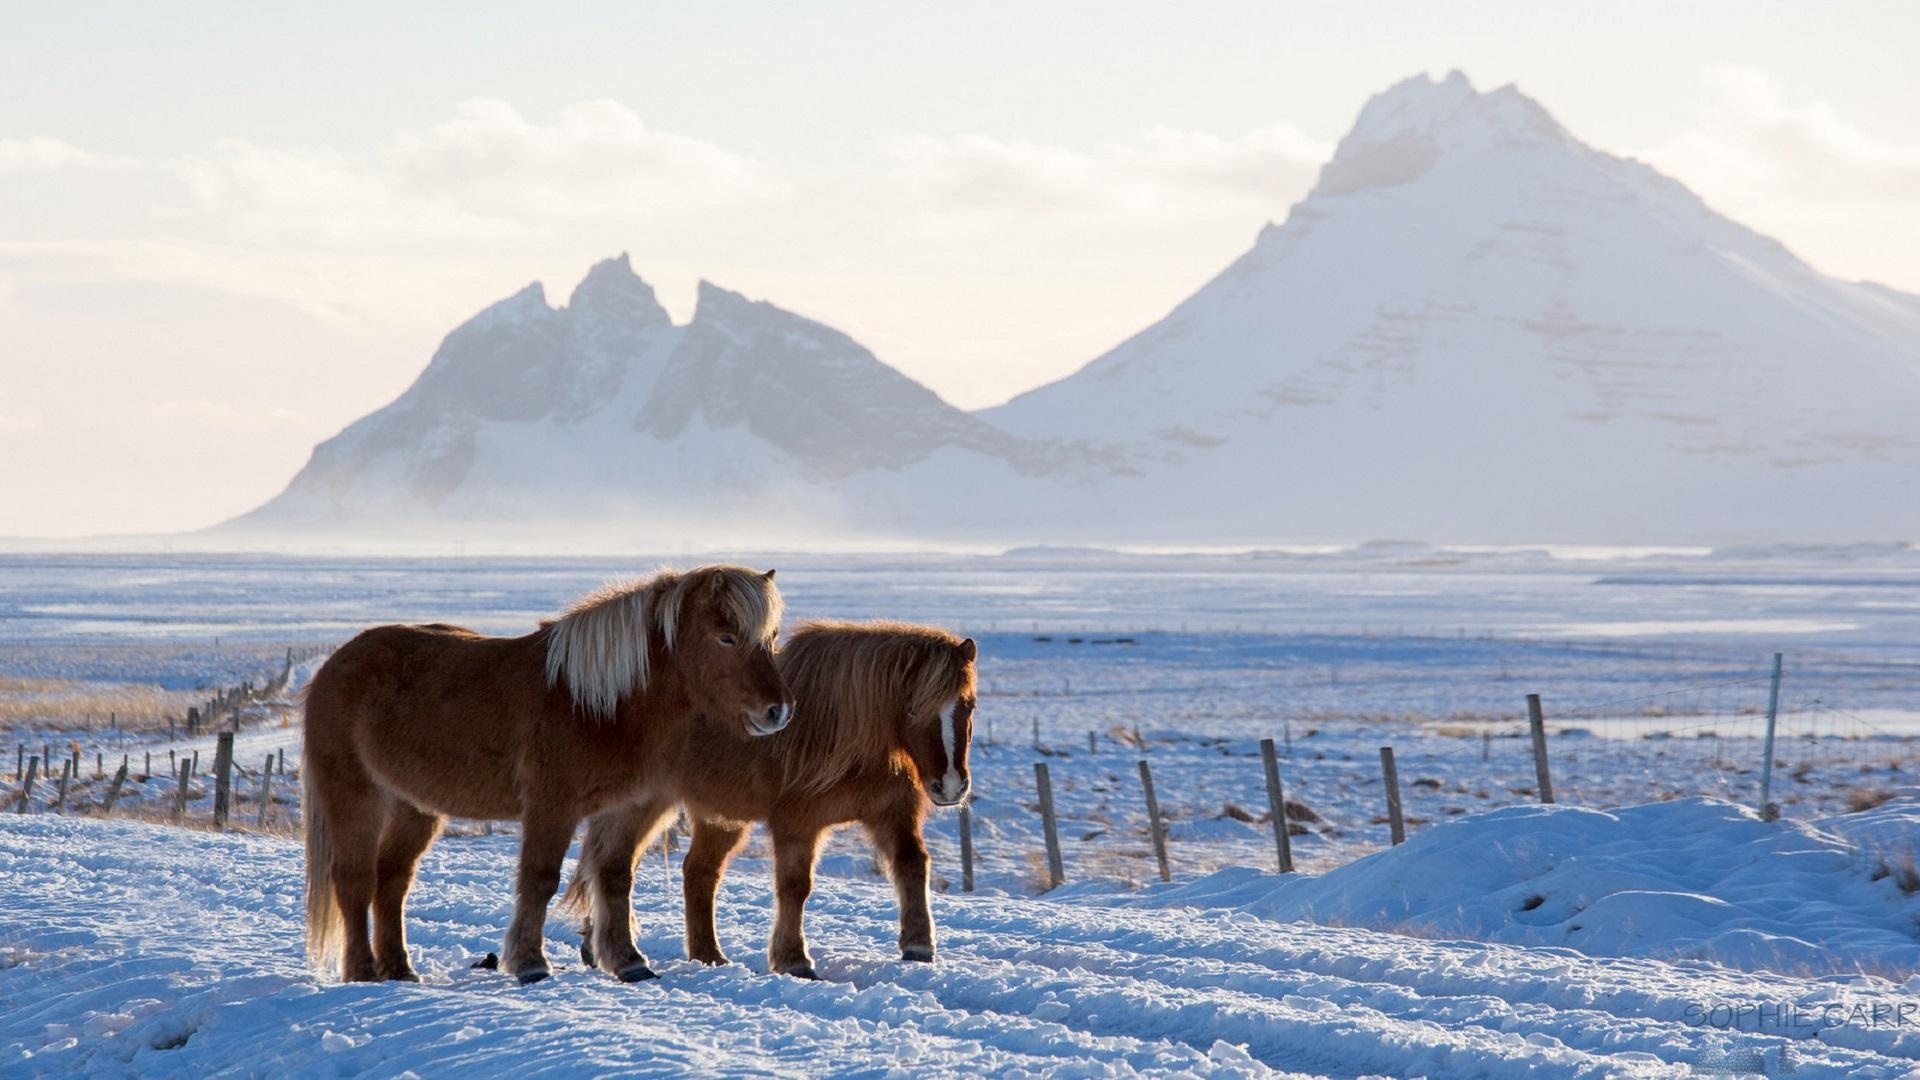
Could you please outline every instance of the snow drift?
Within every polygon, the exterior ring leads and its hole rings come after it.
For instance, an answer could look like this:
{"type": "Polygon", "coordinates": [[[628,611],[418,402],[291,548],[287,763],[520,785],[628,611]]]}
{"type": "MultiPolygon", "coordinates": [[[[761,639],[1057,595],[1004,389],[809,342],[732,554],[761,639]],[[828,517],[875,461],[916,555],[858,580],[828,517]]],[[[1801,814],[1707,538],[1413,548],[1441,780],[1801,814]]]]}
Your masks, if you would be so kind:
{"type": "Polygon", "coordinates": [[[1186,886],[1155,893],[1154,903],[1230,905],[1270,919],[1399,930],[1429,937],[1457,937],[1531,947],[1565,947],[1590,955],[1704,960],[1739,969],[1804,975],[1861,972],[1904,980],[1920,970],[1920,897],[1899,870],[1912,864],[1915,838],[1920,836],[1920,788],[1871,810],[1815,822],[1764,822],[1742,806],[1696,797],[1604,811],[1565,806],[1511,806],[1420,830],[1404,843],[1316,877],[1276,878],[1248,869],[1225,870],[1186,886]]]}

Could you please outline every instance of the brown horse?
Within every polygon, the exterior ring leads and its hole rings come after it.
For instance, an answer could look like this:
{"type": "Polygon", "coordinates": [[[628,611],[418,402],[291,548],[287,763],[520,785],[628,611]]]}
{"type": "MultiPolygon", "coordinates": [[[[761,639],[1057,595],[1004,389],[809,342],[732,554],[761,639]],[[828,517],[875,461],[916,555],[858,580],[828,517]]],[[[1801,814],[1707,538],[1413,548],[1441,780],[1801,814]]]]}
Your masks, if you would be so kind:
{"type": "MultiPolygon", "coordinates": [[[[928,856],[921,829],[929,803],[955,806],[969,794],[968,748],[976,699],[975,643],[936,628],[893,623],[818,623],[802,625],[778,654],[779,669],[797,700],[797,721],[786,731],[741,749],[687,746],[688,755],[675,764],[682,800],[693,822],[692,844],[682,866],[688,956],[712,965],[728,962],[715,936],[714,905],[720,878],[754,820],[768,823],[774,851],[777,914],[768,950],[771,971],[816,978],[803,935],[803,915],[822,834],[839,824],[862,823],[889,869],[900,905],[900,949],[904,960],[932,961],[935,937],[927,897],[928,856]]],[[[671,800],[656,797],[609,810],[592,818],[564,904],[588,909],[582,957],[607,969],[633,950],[630,893],[635,857],[674,809],[671,800]]]]}
{"type": "MultiPolygon", "coordinates": [[[[542,926],[578,821],[611,807],[673,790],[678,763],[704,754],[737,755],[750,736],[769,735],[784,728],[793,711],[771,649],[783,605],[770,572],[714,566],[602,589],[523,638],[491,638],[446,625],[378,627],[362,633],[335,652],[316,674],[307,693],[305,729],[306,915],[308,960],[323,972],[339,968],[346,981],[417,980],[409,961],[403,923],[404,902],[419,860],[448,816],[522,822],[516,908],[503,946],[504,968],[526,984],[546,977],[542,926]]],[[[652,974],[637,957],[611,953],[615,973],[629,982],[652,974]]]]}

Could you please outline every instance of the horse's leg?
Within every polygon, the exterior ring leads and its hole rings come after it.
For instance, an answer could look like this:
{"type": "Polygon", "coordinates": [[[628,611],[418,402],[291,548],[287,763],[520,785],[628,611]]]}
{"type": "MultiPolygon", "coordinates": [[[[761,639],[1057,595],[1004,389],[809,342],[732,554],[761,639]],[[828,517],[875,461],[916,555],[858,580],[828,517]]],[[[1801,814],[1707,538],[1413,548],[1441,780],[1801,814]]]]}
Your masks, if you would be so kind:
{"type": "Polygon", "coordinates": [[[746,838],[748,827],[728,822],[695,819],[689,851],[682,865],[687,956],[691,959],[709,964],[723,964],[729,962],[718,942],[715,923],[715,903],[717,891],[728,862],[746,838]]]}
{"type": "Polygon", "coordinates": [[[381,978],[371,947],[368,920],[377,882],[376,860],[385,814],[385,797],[362,769],[357,777],[341,777],[328,796],[328,826],[332,834],[331,878],[342,921],[342,979],[347,982],[376,981],[381,978]]]}
{"type": "Polygon", "coordinates": [[[407,949],[404,922],[405,899],[414,877],[419,859],[438,834],[443,819],[395,798],[389,807],[379,844],[376,866],[376,884],[373,905],[373,950],[379,975],[382,979],[419,982],[411,966],[407,949]]]}
{"type": "Polygon", "coordinates": [[[769,967],[773,972],[791,974],[805,978],[817,978],[805,944],[803,928],[804,907],[812,888],[813,871],[821,834],[818,829],[782,830],[776,827],[773,831],[777,911],[769,946],[769,967]]]}
{"type": "Polygon", "coordinates": [[[915,813],[896,811],[867,826],[877,849],[886,860],[895,889],[900,915],[900,948],[903,960],[929,962],[934,959],[934,932],[928,897],[929,856],[923,838],[920,819],[915,813]]]}
{"type": "Polygon", "coordinates": [[[635,863],[640,853],[676,808],[670,801],[650,800],[616,807],[591,817],[583,847],[582,867],[575,872],[591,875],[585,883],[590,901],[588,944],[582,955],[592,955],[591,963],[629,983],[655,977],[646,959],[635,944],[631,899],[635,863]]]}
{"type": "Polygon", "coordinates": [[[502,968],[525,984],[541,981],[550,973],[544,954],[544,924],[549,904],[559,885],[562,866],[578,820],[569,816],[544,814],[535,809],[522,816],[522,838],[516,887],[516,907],[502,949],[502,968]]]}

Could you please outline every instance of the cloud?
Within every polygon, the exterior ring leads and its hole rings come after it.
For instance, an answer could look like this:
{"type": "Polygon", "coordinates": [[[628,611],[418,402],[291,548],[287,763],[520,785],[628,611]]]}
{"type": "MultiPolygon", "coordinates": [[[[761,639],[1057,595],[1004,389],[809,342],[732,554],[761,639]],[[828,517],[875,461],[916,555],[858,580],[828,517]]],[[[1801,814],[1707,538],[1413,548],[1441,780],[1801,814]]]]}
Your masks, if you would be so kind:
{"type": "Polygon", "coordinates": [[[268,147],[242,140],[224,140],[212,154],[180,162],[175,170],[201,212],[226,218],[238,235],[251,240],[309,239],[330,246],[373,246],[396,240],[461,238],[488,241],[543,235],[558,223],[645,222],[688,210],[786,195],[789,187],[774,167],[693,137],[652,130],[633,111],[613,100],[588,101],[566,106],[551,125],[535,124],[505,102],[482,98],[461,104],[453,118],[424,132],[404,132],[372,154],[357,158],[335,152],[268,147]]]}
{"type": "Polygon", "coordinates": [[[1109,142],[1086,151],[1045,144],[1003,141],[986,136],[919,137],[898,141],[891,149],[895,177],[926,210],[944,223],[985,225],[1025,216],[1093,223],[1171,224],[1206,217],[1260,213],[1275,219],[1306,192],[1332,147],[1312,140],[1292,125],[1281,123],[1257,129],[1235,138],[1152,127],[1123,142],[1109,142]]]}
{"type": "Polygon", "coordinates": [[[1702,74],[1703,103],[1690,129],[1635,154],[1686,183],[1715,208],[1780,239],[1833,273],[1891,277],[1908,289],[1920,288],[1912,254],[1920,249],[1920,144],[1880,139],[1851,123],[1825,103],[1791,104],[1774,78],[1754,68],[1725,65],[1708,68],[1702,74]]]}
{"type": "Polygon", "coordinates": [[[60,139],[42,136],[0,139],[0,175],[26,173],[48,173],[66,170],[103,170],[122,171],[137,168],[139,163],[135,159],[86,151],[60,139]]]}
{"type": "Polygon", "coordinates": [[[202,399],[161,401],[149,404],[147,411],[153,419],[190,421],[197,424],[230,429],[255,431],[289,427],[311,429],[317,426],[312,418],[299,411],[282,407],[273,407],[260,410],[244,410],[225,403],[202,399]]]}
{"type": "Polygon", "coordinates": [[[0,414],[0,437],[31,435],[41,432],[46,426],[43,418],[36,414],[0,414]]]}

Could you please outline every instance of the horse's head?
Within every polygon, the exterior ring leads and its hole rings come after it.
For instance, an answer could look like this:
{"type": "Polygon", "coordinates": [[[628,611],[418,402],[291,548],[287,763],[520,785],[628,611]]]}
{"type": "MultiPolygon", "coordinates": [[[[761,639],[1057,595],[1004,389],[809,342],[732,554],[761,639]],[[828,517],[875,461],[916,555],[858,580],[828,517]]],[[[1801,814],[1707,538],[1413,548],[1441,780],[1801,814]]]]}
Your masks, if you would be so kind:
{"type": "Polygon", "coordinates": [[[782,730],[793,717],[793,701],[774,662],[773,645],[783,605],[771,570],[761,573],[733,566],[710,566],[689,572],[672,613],[671,653],[698,711],[727,727],[738,721],[748,736],[766,736],[782,730]]]}
{"type": "Polygon", "coordinates": [[[907,718],[902,734],[903,746],[914,763],[929,798],[938,806],[955,806],[965,799],[970,789],[968,752],[977,697],[974,664],[977,657],[977,644],[969,638],[947,647],[953,650],[952,674],[937,692],[921,695],[907,718]]]}

